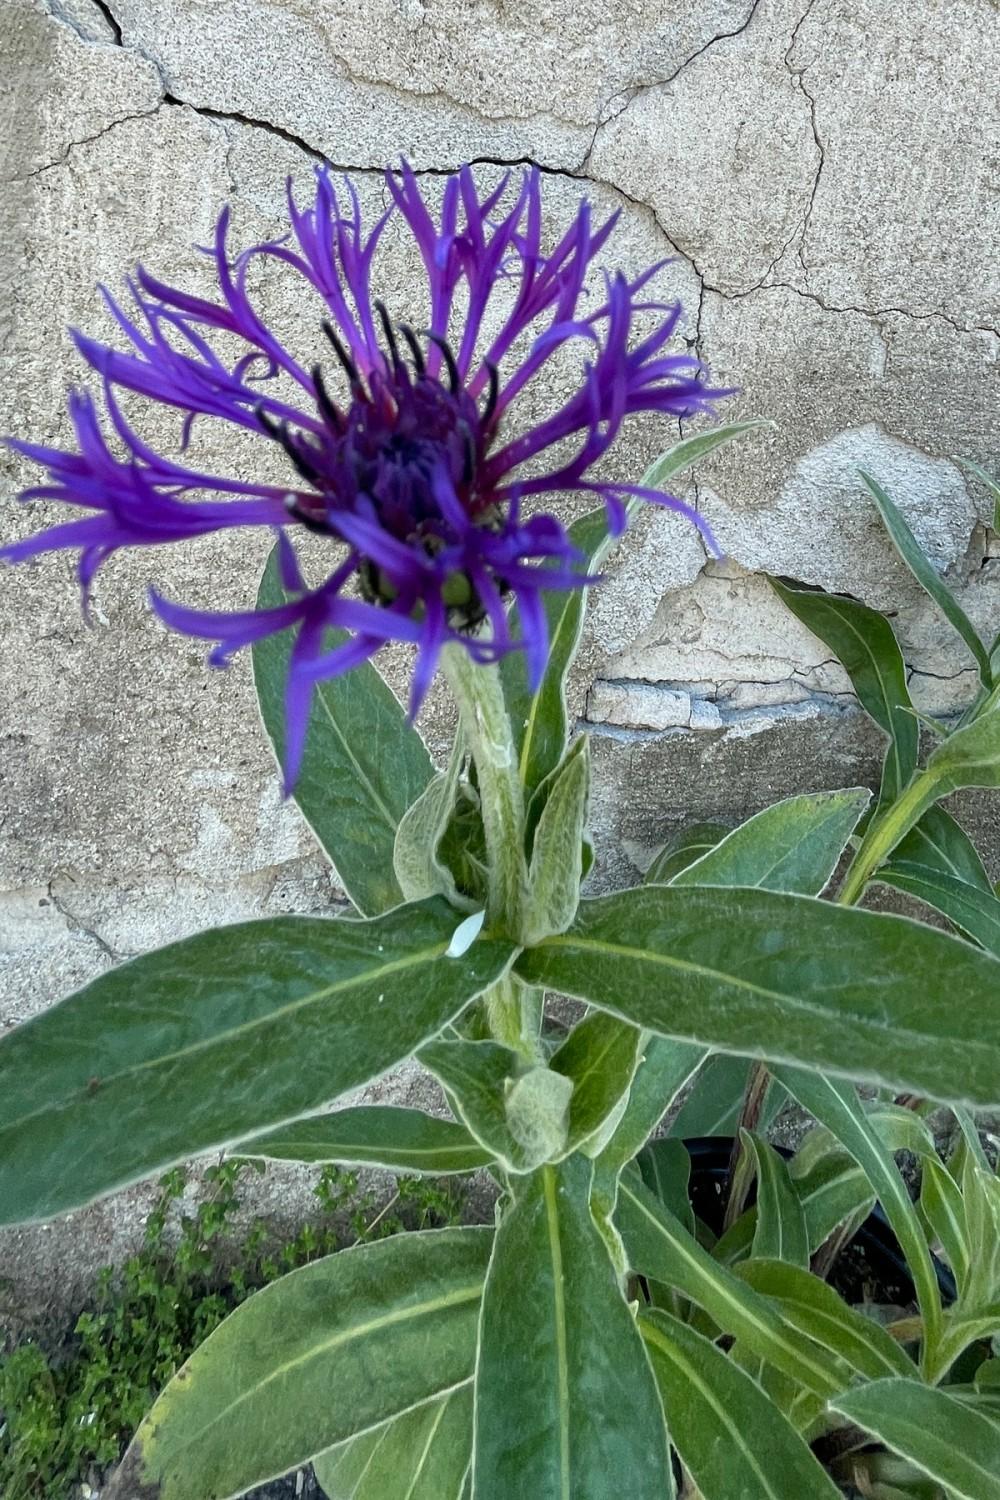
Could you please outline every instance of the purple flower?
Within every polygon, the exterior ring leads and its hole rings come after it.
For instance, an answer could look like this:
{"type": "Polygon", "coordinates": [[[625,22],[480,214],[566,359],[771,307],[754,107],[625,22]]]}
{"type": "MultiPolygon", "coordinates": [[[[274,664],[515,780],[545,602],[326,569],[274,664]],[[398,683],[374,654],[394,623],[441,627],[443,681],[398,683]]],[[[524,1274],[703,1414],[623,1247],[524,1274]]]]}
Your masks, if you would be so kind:
{"type": "Polygon", "coordinates": [[[48,469],[48,480],[21,496],[61,500],[86,513],[0,551],[11,562],[60,548],[77,549],[84,597],[100,564],[119,547],[171,542],[227,527],[264,525],[279,528],[282,577],[291,602],[262,612],[203,613],[152,595],[159,617],[176,630],[215,641],[213,663],[269,633],[295,627],[287,691],[286,783],[292,784],[299,764],[313,685],[370,657],[389,639],[417,646],[410,710],[419,710],[446,641],[458,641],[482,663],[523,649],[533,686],[542,678],[548,645],[541,590],[580,588],[587,579],[561,520],[525,506],[556,493],[590,493],[604,502],[613,534],[624,529],[626,499],[635,495],[684,512],[707,534],[703,520],[676,498],[593,476],[630,413],[648,411],[689,419],[719,398],[695,357],[664,352],[680,317],[680,307],[641,299],[659,264],[634,279],[607,275],[590,308],[586,280],[618,217],[594,227],[586,200],[553,250],[543,253],[540,177],[534,169],[481,195],[468,167],[446,180],[439,220],[432,216],[410,167],[386,176],[389,207],[366,234],[355,189],[348,180],[340,198],[328,169],[319,169],[313,203],[301,209],[289,189],[290,236],[229,255],[227,210],[219,218],[211,254],[218,280],[219,300],[206,300],[162,283],[140,267],[129,285],[133,308],[104,295],[129,347],[125,353],[73,331],[75,346],[102,379],[107,437],[92,395],[73,391],[69,405],[79,450],[70,452],[16,440],[10,446],[48,469]],[[288,480],[274,486],[200,472],[150,449],[127,422],[116,393],[123,388],[182,412],[181,452],[198,415],[238,424],[281,449],[288,480]],[[247,293],[248,272],[261,259],[278,260],[316,293],[316,362],[304,369],[263,321],[247,293]],[[426,272],[430,326],[419,335],[371,295],[370,270],[386,224],[398,216],[414,239],[426,272]],[[562,345],[580,340],[582,373],[575,393],[545,420],[518,431],[516,399],[562,345]],[[306,530],[336,543],[327,580],[314,589],[302,577],[291,539],[306,530]],[[654,331],[633,340],[637,312],[653,315],[654,331]],[[351,640],[331,650],[327,628],[347,628],[351,640]],[[522,628],[512,636],[506,605],[515,596],[522,628]],[[244,349],[232,364],[212,341],[244,349]],[[501,289],[507,311],[496,318],[490,300],[501,289]]]}

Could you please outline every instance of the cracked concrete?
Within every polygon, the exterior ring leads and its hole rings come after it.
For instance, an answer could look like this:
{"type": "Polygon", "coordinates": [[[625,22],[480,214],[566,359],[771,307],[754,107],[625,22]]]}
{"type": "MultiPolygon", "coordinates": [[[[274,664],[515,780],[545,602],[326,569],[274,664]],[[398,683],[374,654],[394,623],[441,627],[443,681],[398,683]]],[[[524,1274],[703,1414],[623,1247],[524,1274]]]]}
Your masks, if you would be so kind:
{"type": "MultiPolygon", "coordinates": [[[[442,175],[466,159],[494,181],[505,163],[534,162],[543,170],[546,216],[556,234],[582,192],[622,219],[603,264],[633,273],[669,255],[656,291],[685,305],[680,334],[738,394],[729,413],[773,417],[777,425],[704,464],[683,490],[711,519],[728,560],[710,563],[696,533],[670,513],[648,510],[618,550],[593,604],[571,687],[575,709],[593,726],[598,887],[631,878],[686,817],[740,818],[776,796],[875,778],[879,746],[825,649],[782,610],[759,575],[767,570],[850,592],[891,613],[910,662],[913,694],[928,712],[953,712],[974,690],[970,664],[893,556],[855,472],[862,463],[885,481],[972,617],[985,631],[1000,626],[1000,551],[985,494],[954,462],[960,454],[995,472],[998,353],[997,212],[998,14],[990,0],[931,0],[892,9],[871,0],[570,0],[337,0],[7,0],[0,50],[0,166],[8,253],[0,263],[0,429],[56,443],[67,438],[64,387],[82,374],[62,332],[69,323],[111,335],[94,283],[117,285],[136,259],[196,292],[210,285],[202,245],[227,199],[241,244],[283,232],[285,175],[306,185],[318,157],[355,172],[366,212],[382,208],[381,166],[405,153],[438,194],[442,175]]],[[[247,604],[268,540],[210,538],[154,559],[119,555],[97,582],[92,627],[82,625],[69,561],[57,558],[4,576],[0,862],[0,1027],[14,1025],[120,959],[204,925],[280,910],[330,911],[340,899],[309,836],[281,796],[256,720],[247,663],[210,673],[196,644],[166,636],[147,613],[146,586],[215,608],[247,604]]],[[[144,1201],[141,1192],[5,1243],[17,1285],[44,1294],[44,1270],[63,1256],[77,1282],[106,1251],[124,1252],[144,1201]]],[[[376,279],[398,315],[421,317],[419,269],[394,237],[376,279]]],[[[630,480],[677,434],[653,420],[629,427],[613,463],[630,480]]],[[[278,274],[255,289],[267,316],[294,339],[303,310],[278,274]]],[[[207,467],[259,462],[242,437],[202,432],[196,442],[207,467]]],[[[526,416],[536,417],[578,378],[572,361],[556,363],[526,416]]],[[[452,720],[439,692],[421,721],[435,754],[444,751],[452,720]]],[[[1000,827],[984,800],[962,806],[997,861],[1000,827]]],[[[11,496],[27,480],[28,466],[2,455],[0,485],[11,496]]],[[[4,533],[22,534],[40,519],[8,507],[4,533]]],[[[409,664],[400,652],[388,673],[401,690],[409,664]]],[[[176,429],[162,420],[148,435],[169,447],[176,429]]]]}

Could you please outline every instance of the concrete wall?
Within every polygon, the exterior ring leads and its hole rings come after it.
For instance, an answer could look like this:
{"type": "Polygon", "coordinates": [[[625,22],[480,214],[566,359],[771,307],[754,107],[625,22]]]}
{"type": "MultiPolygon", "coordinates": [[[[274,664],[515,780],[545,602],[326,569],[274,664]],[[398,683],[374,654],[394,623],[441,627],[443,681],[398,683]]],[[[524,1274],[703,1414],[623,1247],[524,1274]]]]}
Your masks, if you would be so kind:
{"type": "MultiPolygon", "coordinates": [[[[996,466],[998,13],[994,0],[621,0],[125,0],[0,0],[0,155],[5,253],[0,260],[0,428],[46,441],[66,437],[63,387],[78,373],[62,330],[68,322],[109,333],[94,282],[115,283],[136,259],[197,289],[208,272],[196,250],[227,198],[244,243],[280,229],[284,175],[307,179],[318,155],[355,172],[367,204],[382,202],[377,169],[403,152],[438,190],[441,172],[472,159],[487,179],[505,162],[537,162],[553,226],[565,221],[582,191],[623,218],[607,260],[634,269],[672,253],[662,286],[685,300],[685,335],[723,381],[742,387],[732,414],[773,416],[780,426],[702,469],[694,492],[729,555],[711,565],[692,531],[666,514],[647,514],[621,548],[593,611],[576,679],[578,708],[595,728],[600,881],[624,880],[687,815],[737,818],[781,794],[873,777],[878,747],[823,647],[780,609],[755,571],[767,569],[852,593],[895,614],[920,704],[935,711],[962,704],[972,691],[973,670],[892,556],[855,475],[862,462],[887,484],[976,622],[1000,624],[1000,540],[987,529],[988,502],[951,456],[996,466]]],[[[267,540],[207,539],[157,558],[119,556],[98,581],[93,628],[84,628],[67,559],[5,574],[0,592],[3,639],[0,1026],[12,1025],[121,958],[209,923],[269,912],[323,910],[335,892],[292,808],[284,806],[257,726],[247,663],[210,673],[196,644],[166,634],[148,617],[145,583],[202,604],[245,605],[267,540]]],[[[6,1274],[41,1297],[128,1241],[145,1197],[141,1190],[54,1228],[6,1237],[6,1274]]],[[[674,436],[655,422],[635,424],[615,463],[630,478],[674,436]]],[[[445,742],[447,711],[432,701],[424,725],[436,749],[445,742]]],[[[397,311],[410,267],[397,259],[383,272],[397,311]]],[[[287,289],[268,281],[260,297],[280,322],[287,289]]],[[[6,455],[0,482],[13,495],[27,472],[6,455]]],[[[19,534],[41,519],[4,509],[4,531],[19,534]]],[[[966,809],[997,846],[982,805],[966,809]]]]}

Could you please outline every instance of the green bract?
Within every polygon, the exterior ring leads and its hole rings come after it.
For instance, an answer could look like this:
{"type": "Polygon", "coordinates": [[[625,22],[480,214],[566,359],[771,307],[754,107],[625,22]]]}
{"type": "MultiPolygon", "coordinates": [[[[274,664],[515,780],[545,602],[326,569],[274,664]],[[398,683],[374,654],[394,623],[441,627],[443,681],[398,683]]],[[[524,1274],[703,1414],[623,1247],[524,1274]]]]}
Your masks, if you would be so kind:
{"type": "MultiPolygon", "coordinates": [[[[536,695],[517,653],[491,668],[453,650],[443,664],[460,713],[454,747],[440,771],[373,665],[319,686],[296,798],[357,910],[348,917],[279,917],[203,933],[117,968],[0,1041],[0,1220],[45,1219],[201,1151],[439,1176],[485,1170],[498,1188],[495,1225],[406,1234],[325,1257],[276,1281],[228,1316],[157,1397],[107,1493],[110,1500],[225,1500],[310,1461],[329,1500],[759,1500],[820,1500],[853,1490],[877,1500],[989,1500],[1000,1495],[1000,1188],[968,1107],[1000,1108],[1000,901],[972,841],[941,801],[962,787],[1000,788],[1000,701],[995,658],[920,550],[898,506],[865,477],[896,547],[979,667],[979,691],[958,724],[939,723],[924,763],[903,657],[887,618],[857,601],[778,581],[777,593],[843,662],[861,705],[887,737],[880,789],[821,790],[780,800],[734,828],[695,823],[658,854],[637,889],[580,897],[591,864],[589,743],[575,730],[564,685],[583,628],[583,589],[546,597],[551,655],[536,695]],[[409,1058],[434,1079],[448,1112],[337,1101],[409,1058]],[[769,1124],[791,1100],[814,1121],[795,1155],[768,1142],[769,1124]],[[893,888],[934,922],[857,907],[876,886],[893,888]],[[944,1157],[922,1115],[948,1104],[954,1129],[944,1157]],[[901,1151],[920,1164],[916,1198],[899,1168],[901,1151]]],[[[263,721],[280,753],[287,643],[272,635],[254,650],[263,721]]],[[[645,476],[650,487],[759,424],[741,423],[684,440],[645,476]]],[[[577,521],[572,538],[594,571],[609,549],[602,512],[577,521]]],[[[260,585],[262,607],[283,598],[273,558],[260,585]]]]}

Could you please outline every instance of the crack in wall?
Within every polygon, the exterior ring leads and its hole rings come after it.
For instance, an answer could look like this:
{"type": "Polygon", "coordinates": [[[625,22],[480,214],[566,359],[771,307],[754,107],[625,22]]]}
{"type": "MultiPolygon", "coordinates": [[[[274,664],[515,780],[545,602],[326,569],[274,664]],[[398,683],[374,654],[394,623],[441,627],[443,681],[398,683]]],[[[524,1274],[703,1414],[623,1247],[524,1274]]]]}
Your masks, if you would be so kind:
{"type": "Polygon", "coordinates": [[[637,100],[658,89],[669,87],[695,62],[721,42],[739,37],[751,27],[762,0],[753,0],[743,21],[734,30],[717,33],[711,37],[686,58],[666,77],[649,81],[624,91],[624,102],[612,115],[602,118],[603,108],[599,111],[592,141],[581,165],[581,171],[589,175],[589,164],[601,130],[615,121],[633,107],[637,100]]]}
{"type": "Polygon", "coordinates": [[[79,932],[93,942],[102,954],[109,958],[113,964],[117,964],[134,955],[117,951],[94,929],[89,927],[72,912],[58,894],[55,888],[58,875],[54,875],[48,882],[46,889],[49,900],[65,921],[69,932],[79,932]]]}
{"type": "MultiPolygon", "coordinates": [[[[792,60],[800,31],[813,11],[817,0],[809,0],[809,4],[793,29],[789,44],[784,54],[784,64],[808,102],[811,129],[818,156],[817,165],[801,228],[797,256],[804,273],[808,276],[808,268],[804,256],[806,242],[826,159],[824,146],[818,128],[818,102],[816,96],[806,87],[805,80],[808,65],[796,69],[792,60]]],[[[787,243],[781,254],[768,270],[768,276],[787,250],[787,243]]]]}
{"type": "Polygon", "coordinates": [[[117,117],[92,134],[69,142],[60,156],[51,161],[43,163],[22,176],[5,179],[12,183],[25,183],[46,173],[67,164],[70,159],[79,149],[93,144],[123,125],[140,119],[149,118],[158,113],[163,102],[162,99],[149,109],[117,117]]]}

